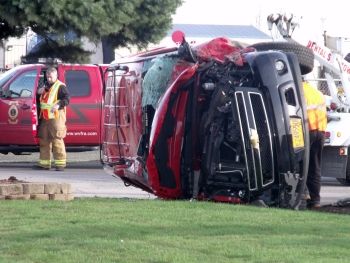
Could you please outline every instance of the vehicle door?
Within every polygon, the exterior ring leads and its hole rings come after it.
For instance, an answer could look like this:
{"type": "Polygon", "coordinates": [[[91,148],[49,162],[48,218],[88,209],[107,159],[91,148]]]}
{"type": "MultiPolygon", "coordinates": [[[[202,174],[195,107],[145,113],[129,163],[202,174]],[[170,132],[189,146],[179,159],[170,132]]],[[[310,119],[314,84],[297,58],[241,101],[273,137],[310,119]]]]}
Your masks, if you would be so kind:
{"type": "Polygon", "coordinates": [[[99,145],[100,137],[100,126],[102,95],[102,81],[100,77],[100,73],[98,67],[93,65],[59,65],[58,70],[59,79],[65,83],[70,95],[70,103],[67,108],[67,136],[65,139],[66,145],[99,145]]]}
{"type": "Polygon", "coordinates": [[[32,131],[37,129],[33,125],[33,121],[35,117],[33,114],[36,114],[36,88],[38,84],[38,68],[32,68],[28,68],[13,76],[5,83],[2,84],[1,88],[0,111],[0,145],[7,145],[11,144],[16,145],[32,145],[36,144],[35,134],[32,131]]]}

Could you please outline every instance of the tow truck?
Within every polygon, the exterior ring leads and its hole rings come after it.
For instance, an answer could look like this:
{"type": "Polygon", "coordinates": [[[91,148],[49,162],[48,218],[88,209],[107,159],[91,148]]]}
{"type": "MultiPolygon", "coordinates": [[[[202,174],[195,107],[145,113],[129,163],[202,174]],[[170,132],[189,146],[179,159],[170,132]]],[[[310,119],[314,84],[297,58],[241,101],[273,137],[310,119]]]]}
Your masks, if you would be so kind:
{"type": "MultiPolygon", "coordinates": [[[[350,185],[350,162],[349,158],[350,132],[350,63],[344,58],[339,50],[329,48],[326,40],[324,45],[310,39],[303,45],[311,50],[324,75],[324,79],[316,79],[310,78],[310,74],[304,76],[304,80],[313,81],[317,84],[318,89],[322,91],[326,96],[328,116],[328,123],[326,131],[326,136],[325,145],[322,156],[322,177],[331,177],[335,178],[344,185],[350,185]],[[321,84],[322,81],[327,83],[327,87],[321,84]]],[[[280,34],[287,43],[300,43],[291,37],[294,30],[299,24],[293,15],[270,14],[267,19],[269,30],[276,28],[280,34]]],[[[327,39],[326,32],[323,39],[327,39]]],[[[314,70],[318,70],[316,66],[314,70]]]]}

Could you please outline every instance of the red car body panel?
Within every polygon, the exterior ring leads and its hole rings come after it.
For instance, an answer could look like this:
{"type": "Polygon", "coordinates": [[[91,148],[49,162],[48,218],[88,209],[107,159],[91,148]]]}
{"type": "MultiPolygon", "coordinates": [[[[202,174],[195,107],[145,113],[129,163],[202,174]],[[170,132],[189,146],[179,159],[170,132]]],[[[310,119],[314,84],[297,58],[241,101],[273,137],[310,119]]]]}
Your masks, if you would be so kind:
{"type": "Polygon", "coordinates": [[[233,58],[237,64],[241,65],[243,64],[241,55],[240,55],[242,50],[236,46],[233,45],[232,41],[226,38],[220,37],[222,38],[216,38],[208,42],[206,42],[195,47],[194,50],[195,50],[197,55],[201,60],[206,61],[213,60],[213,59],[223,64],[225,60],[233,58]]]}
{"type": "MultiPolygon", "coordinates": [[[[155,114],[153,123],[152,124],[152,130],[150,140],[150,151],[147,160],[147,169],[149,173],[149,181],[150,185],[156,194],[165,198],[178,198],[181,194],[180,171],[180,161],[184,129],[184,122],[186,110],[186,106],[188,97],[188,92],[183,92],[177,97],[175,102],[170,103],[171,95],[178,93],[180,88],[195,74],[198,65],[194,65],[184,70],[169,88],[164,95],[155,114]],[[173,133],[169,137],[167,140],[168,152],[166,153],[167,157],[168,166],[171,170],[169,173],[173,174],[173,178],[169,180],[176,180],[173,184],[176,187],[166,187],[161,185],[162,181],[159,172],[156,161],[155,149],[155,145],[165,124],[165,119],[169,109],[175,121],[173,133]],[[171,104],[172,108],[168,109],[171,104]]],[[[161,176],[170,178],[171,174],[165,174],[161,176]]]]}

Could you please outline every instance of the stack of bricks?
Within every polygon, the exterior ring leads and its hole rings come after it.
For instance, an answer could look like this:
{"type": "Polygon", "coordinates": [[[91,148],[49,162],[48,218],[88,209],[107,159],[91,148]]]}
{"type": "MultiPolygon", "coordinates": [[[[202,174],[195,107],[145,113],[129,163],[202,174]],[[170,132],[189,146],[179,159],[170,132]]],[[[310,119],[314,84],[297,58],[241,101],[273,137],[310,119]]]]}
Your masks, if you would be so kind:
{"type": "Polygon", "coordinates": [[[0,184],[0,200],[27,200],[31,199],[36,200],[52,200],[69,201],[74,199],[74,195],[72,193],[71,185],[66,183],[11,183],[9,184],[0,184]]]}

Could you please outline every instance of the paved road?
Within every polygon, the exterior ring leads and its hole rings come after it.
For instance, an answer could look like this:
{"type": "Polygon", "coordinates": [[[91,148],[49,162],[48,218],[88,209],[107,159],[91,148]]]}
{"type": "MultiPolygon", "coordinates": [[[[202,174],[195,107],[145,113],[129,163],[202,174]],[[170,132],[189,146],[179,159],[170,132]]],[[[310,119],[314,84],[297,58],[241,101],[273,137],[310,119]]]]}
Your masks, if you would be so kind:
{"type": "Polygon", "coordinates": [[[92,196],[105,197],[134,198],[151,199],[155,198],[155,196],[134,187],[126,187],[120,179],[111,175],[104,171],[102,166],[99,161],[99,151],[92,151],[94,152],[74,153],[68,153],[69,162],[65,171],[64,172],[60,172],[53,170],[47,171],[33,170],[32,167],[38,159],[38,153],[34,153],[30,155],[26,155],[16,156],[11,154],[7,155],[0,155],[0,179],[6,179],[13,175],[20,180],[24,180],[30,182],[56,182],[61,183],[63,182],[71,184],[76,197],[94,197],[92,196]]]}
{"type": "MultiPolygon", "coordinates": [[[[48,171],[36,171],[31,169],[38,158],[38,154],[34,153],[30,155],[26,155],[16,156],[11,154],[7,155],[0,155],[0,179],[5,179],[10,176],[14,176],[19,179],[32,182],[66,182],[72,185],[75,196],[80,197],[90,197],[94,196],[105,197],[134,198],[153,199],[155,196],[132,186],[126,187],[120,179],[112,176],[105,171],[99,161],[99,151],[91,151],[93,152],[75,153],[68,153],[68,167],[64,172],[48,171]]],[[[340,199],[350,198],[350,187],[345,187],[339,184],[335,179],[329,178],[323,178],[322,183],[321,194],[322,204],[326,204],[333,203],[340,199]]]]}

